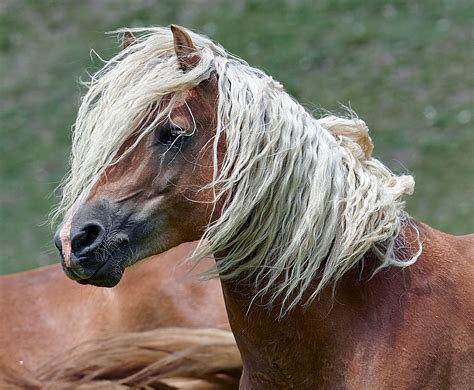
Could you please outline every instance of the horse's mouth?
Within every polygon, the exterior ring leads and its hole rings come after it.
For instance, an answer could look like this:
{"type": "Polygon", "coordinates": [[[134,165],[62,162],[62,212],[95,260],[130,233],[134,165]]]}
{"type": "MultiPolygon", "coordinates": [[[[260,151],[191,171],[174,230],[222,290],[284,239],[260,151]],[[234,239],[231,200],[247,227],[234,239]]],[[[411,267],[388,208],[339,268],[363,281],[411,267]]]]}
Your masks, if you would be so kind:
{"type": "Polygon", "coordinates": [[[119,283],[123,275],[125,268],[125,261],[117,260],[115,258],[111,257],[92,275],[88,278],[75,280],[80,284],[88,284],[93,285],[99,287],[113,287],[119,283]]]}
{"type": "Polygon", "coordinates": [[[80,275],[71,268],[62,263],[63,267],[63,271],[69,279],[70,279],[84,285],[88,284],[100,287],[113,287],[118,284],[122,277],[126,266],[127,261],[116,253],[108,258],[106,262],[102,264],[89,276],[80,275]]]}
{"type": "Polygon", "coordinates": [[[105,260],[103,257],[104,253],[93,253],[90,258],[85,257],[73,260],[75,264],[66,264],[62,253],[60,251],[61,262],[63,270],[67,277],[83,285],[88,284],[100,287],[113,287],[119,283],[122,277],[128,261],[128,239],[122,242],[117,244],[115,249],[112,253],[108,252],[105,260]]]}

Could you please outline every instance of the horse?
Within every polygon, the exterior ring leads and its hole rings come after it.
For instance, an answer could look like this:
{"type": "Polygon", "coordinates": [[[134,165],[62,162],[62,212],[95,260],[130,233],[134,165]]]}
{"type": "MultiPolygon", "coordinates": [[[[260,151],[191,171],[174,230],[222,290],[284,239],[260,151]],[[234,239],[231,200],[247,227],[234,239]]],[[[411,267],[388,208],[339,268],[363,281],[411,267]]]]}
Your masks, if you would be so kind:
{"type": "MultiPolygon", "coordinates": [[[[207,266],[195,267],[183,261],[192,251],[196,244],[184,244],[161,255],[153,257],[130,269],[120,285],[113,289],[99,289],[92,286],[82,286],[66,278],[58,264],[0,277],[0,317],[0,382],[5,382],[0,388],[7,388],[7,380],[11,378],[21,388],[39,389],[52,388],[78,388],[78,382],[83,384],[85,374],[100,373],[101,378],[107,378],[103,371],[113,372],[114,378],[108,378],[111,385],[150,365],[155,364],[153,375],[148,371],[138,379],[147,380],[162,373],[163,367],[156,367],[157,362],[161,361],[169,365],[175,355],[189,349],[196,349],[202,356],[204,347],[221,359],[220,366],[215,363],[215,372],[224,371],[226,364],[238,371],[235,361],[240,358],[230,334],[219,281],[212,280],[204,282],[194,276],[207,266]],[[98,362],[98,356],[113,357],[114,362],[98,362]],[[233,359],[231,364],[222,357],[223,350],[233,359]],[[151,351],[144,360],[143,347],[151,351]],[[137,369],[130,371],[134,363],[137,369]],[[131,338],[136,345],[130,345],[131,338]],[[142,350],[135,350],[139,344],[142,350]],[[199,338],[206,341],[205,345],[199,338]]],[[[198,367],[202,365],[201,357],[190,350],[185,366],[194,370],[194,378],[199,378],[198,367]]],[[[85,383],[90,387],[93,382],[93,375],[85,383]]],[[[178,375],[185,377],[186,372],[181,369],[178,375]]],[[[206,364],[213,359],[206,355],[206,364]]],[[[203,377],[210,376],[208,370],[203,377]]],[[[167,376],[173,376],[168,369],[167,376]]]]}
{"type": "Polygon", "coordinates": [[[189,261],[197,261],[212,253],[216,262],[205,274],[221,280],[229,321],[244,363],[240,389],[289,389],[472,388],[474,384],[474,235],[459,237],[450,236],[410,217],[405,211],[403,196],[414,192],[414,178],[409,175],[396,175],[372,155],[373,146],[366,123],[351,113],[343,117],[331,115],[315,118],[284,90],[279,82],[233,55],[208,38],[173,24],[170,28],[151,28],[120,30],[131,44],[111,59],[91,78],[77,115],[71,157],[71,170],[63,185],[61,201],[55,215],[62,218],[55,237],[65,274],[79,283],[107,287],[117,285],[128,266],[186,241],[201,240],[189,261]]]}

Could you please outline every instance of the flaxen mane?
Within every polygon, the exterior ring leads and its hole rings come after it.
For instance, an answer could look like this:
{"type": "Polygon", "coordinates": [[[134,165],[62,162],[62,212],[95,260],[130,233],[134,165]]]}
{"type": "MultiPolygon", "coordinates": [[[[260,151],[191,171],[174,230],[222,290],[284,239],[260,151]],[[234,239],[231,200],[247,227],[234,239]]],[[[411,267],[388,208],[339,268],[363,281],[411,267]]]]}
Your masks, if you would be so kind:
{"type": "MultiPolygon", "coordinates": [[[[175,92],[175,100],[183,92],[197,85],[215,71],[218,78],[217,126],[213,144],[215,168],[211,187],[216,189],[215,200],[224,197],[225,203],[221,216],[204,231],[203,244],[196,254],[198,259],[211,253],[228,253],[216,266],[222,278],[247,277],[255,283],[259,293],[268,295],[270,304],[278,297],[283,299],[282,314],[302,301],[304,293],[317,276],[319,282],[306,303],[315,298],[322,288],[339,279],[370,251],[380,260],[380,266],[406,266],[415,262],[421,251],[421,244],[416,255],[404,259],[399,237],[401,225],[410,221],[403,210],[402,195],[413,193],[414,181],[411,176],[397,176],[371,155],[372,145],[365,122],[355,118],[349,119],[332,116],[316,119],[283,90],[282,86],[270,77],[227,52],[207,38],[190,32],[194,45],[198,48],[200,60],[196,67],[186,72],[180,71],[174,52],[171,32],[164,28],[131,30],[140,35],[139,43],[130,46],[109,61],[91,79],[89,89],[83,100],[76,123],[71,161],[71,173],[64,185],[63,198],[57,213],[70,209],[79,202],[113,158],[118,149],[153,107],[167,94],[175,92]],[[226,154],[221,168],[217,170],[217,144],[224,136],[226,145],[226,154]]],[[[151,131],[173,108],[174,99],[143,132],[141,137],[151,131]]]]}

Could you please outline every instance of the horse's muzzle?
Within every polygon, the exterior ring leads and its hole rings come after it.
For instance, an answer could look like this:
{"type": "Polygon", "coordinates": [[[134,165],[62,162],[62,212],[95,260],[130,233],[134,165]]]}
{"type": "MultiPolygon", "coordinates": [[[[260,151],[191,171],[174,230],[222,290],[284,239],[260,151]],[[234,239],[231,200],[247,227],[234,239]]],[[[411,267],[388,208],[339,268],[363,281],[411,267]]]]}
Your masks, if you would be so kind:
{"type": "Polygon", "coordinates": [[[120,280],[126,267],[129,241],[127,233],[122,227],[124,221],[112,208],[108,202],[96,202],[81,206],[73,217],[70,225],[70,229],[66,234],[68,238],[68,245],[63,245],[64,233],[61,226],[56,233],[54,241],[60,255],[64,272],[70,278],[82,284],[91,284],[103,287],[114,287],[120,280]]]}

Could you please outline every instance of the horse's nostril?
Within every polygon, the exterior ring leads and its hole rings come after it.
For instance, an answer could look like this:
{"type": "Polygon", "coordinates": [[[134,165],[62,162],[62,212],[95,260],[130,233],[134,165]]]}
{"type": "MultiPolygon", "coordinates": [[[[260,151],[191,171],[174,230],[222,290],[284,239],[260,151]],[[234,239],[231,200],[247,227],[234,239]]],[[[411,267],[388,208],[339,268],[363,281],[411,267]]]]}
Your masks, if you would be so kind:
{"type": "Polygon", "coordinates": [[[96,223],[90,223],[85,226],[77,233],[72,237],[71,242],[71,250],[76,256],[80,256],[98,247],[102,241],[104,233],[104,228],[100,224],[96,223]]]}

